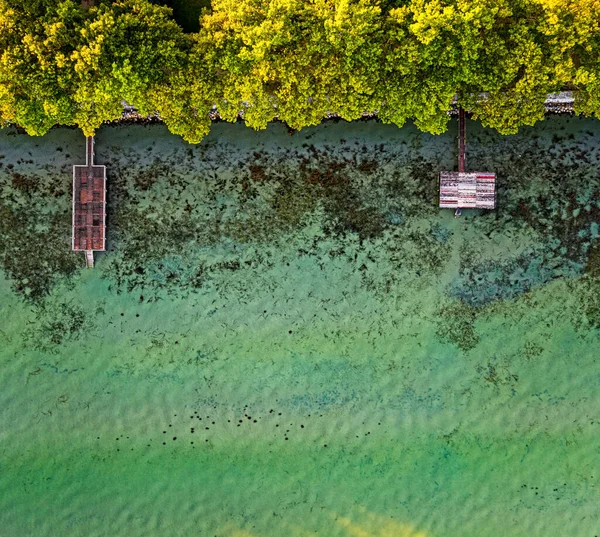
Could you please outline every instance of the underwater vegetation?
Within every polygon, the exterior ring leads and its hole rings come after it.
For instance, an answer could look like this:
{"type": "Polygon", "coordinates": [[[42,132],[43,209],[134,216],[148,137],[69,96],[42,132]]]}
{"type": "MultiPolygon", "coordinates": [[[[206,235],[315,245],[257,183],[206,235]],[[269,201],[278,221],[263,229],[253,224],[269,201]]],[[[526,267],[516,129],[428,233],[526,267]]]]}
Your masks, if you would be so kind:
{"type": "MultiPolygon", "coordinates": [[[[377,244],[369,256],[390,267],[385,280],[386,292],[401,284],[395,272],[407,270],[424,278],[440,276],[453,261],[452,249],[459,252],[459,267],[449,282],[447,293],[467,306],[444,310],[443,319],[453,315],[465,318],[441,333],[454,334],[459,326],[469,327],[474,312],[497,300],[510,300],[558,278],[572,279],[585,273],[591,282],[597,281],[599,260],[600,183],[596,153],[587,152],[573,134],[561,134],[563,127],[544,140],[535,135],[514,143],[497,139],[499,159],[485,153],[485,166],[496,171],[499,178],[498,210],[469,220],[470,231],[481,234],[488,243],[490,236],[508,229],[536,239],[508,255],[483,255],[477,240],[459,242],[437,208],[437,177],[441,162],[419,152],[408,157],[406,140],[401,140],[398,148],[382,142],[335,140],[316,146],[308,135],[288,147],[258,148],[249,154],[225,155],[210,142],[194,151],[181,146],[168,156],[155,153],[154,142],[146,148],[153,157],[135,167],[119,158],[115,146],[108,149],[106,163],[109,167],[108,230],[109,251],[101,269],[118,291],[140,290],[150,297],[154,289],[181,296],[200,290],[218,272],[240,271],[267,262],[265,251],[311,226],[320,227],[322,236],[340,243],[328,256],[346,256],[344,243],[368,249],[377,244]],[[210,159],[222,160],[216,169],[210,163],[210,159]]],[[[74,274],[80,265],[78,257],[65,247],[70,231],[70,191],[66,165],[59,174],[24,172],[10,163],[2,169],[0,256],[15,290],[29,300],[43,300],[58,280],[74,274]],[[41,261],[33,252],[44,252],[41,261]]],[[[364,269],[354,260],[366,287],[381,288],[364,269]]],[[[584,131],[580,138],[587,139],[594,133],[584,131]]],[[[417,148],[421,142],[417,138],[410,143],[417,148]]],[[[483,143],[473,153],[486,151],[483,143]]],[[[304,247],[298,252],[315,255],[304,247]]]]}
{"type": "Polygon", "coordinates": [[[279,123],[258,134],[240,125],[219,124],[202,144],[191,148],[159,125],[104,128],[97,137],[96,160],[108,166],[108,251],[96,254],[96,268],[85,270],[83,256],[70,252],[72,164],[82,162],[84,145],[79,132],[58,128],[39,140],[9,130],[0,132],[0,318],[0,430],[0,525],[11,536],[210,535],[221,537],[340,536],[473,537],[571,534],[594,536],[600,520],[597,480],[599,347],[600,343],[599,131],[595,121],[555,117],[515,137],[503,138],[471,121],[468,133],[468,168],[498,173],[498,210],[464,212],[460,219],[438,208],[438,173],[455,167],[453,135],[435,137],[370,121],[356,123],[332,122],[295,134],[279,123]]]}
{"type": "MultiPolygon", "coordinates": [[[[68,168],[61,169],[59,173],[49,173],[39,170],[21,173],[14,167],[22,164],[35,169],[34,162],[29,154],[27,162],[21,159],[0,168],[0,257],[3,269],[11,279],[13,287],[19,294],[30,300],[39,300],[49,293],[57,281],[74,273],[80,265],[77,257],[69,248],[71,229],[71,191],[68,168]]],[[[6,156],[0,156],[1,164],[6,156]]]]}

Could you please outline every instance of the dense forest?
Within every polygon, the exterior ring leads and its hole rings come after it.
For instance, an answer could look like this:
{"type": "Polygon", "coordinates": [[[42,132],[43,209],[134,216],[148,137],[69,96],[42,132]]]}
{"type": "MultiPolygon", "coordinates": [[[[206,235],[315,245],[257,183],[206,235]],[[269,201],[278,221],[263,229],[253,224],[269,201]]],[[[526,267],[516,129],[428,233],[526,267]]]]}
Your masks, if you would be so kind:
{"type": "Polygon", "coordinates": [[[247,125],[260,130],[276,117],[295,129],[319,123],[330,111],[349,121],[375,111],[381,120],[401,126],[411,118],[421,130],[439,134],[447,128],[449,107],[454,96],[486,125],[508,134],[543,118],[545,96],[564,88],[576,90],[576,112],[588,115],[600,113],[600,0],[211,0],[170,0],[0,0],[0,120],[21,125],[31,135],[42,135],[55,124],[76,125],[90,136],[103,122],[121,117],[123,100],[136,106],[142,114],[158,113],[172,132],[198,143],[210,130],[209,112],[215,104],[223,120],[235,121],[241,111],[247,125]]]}

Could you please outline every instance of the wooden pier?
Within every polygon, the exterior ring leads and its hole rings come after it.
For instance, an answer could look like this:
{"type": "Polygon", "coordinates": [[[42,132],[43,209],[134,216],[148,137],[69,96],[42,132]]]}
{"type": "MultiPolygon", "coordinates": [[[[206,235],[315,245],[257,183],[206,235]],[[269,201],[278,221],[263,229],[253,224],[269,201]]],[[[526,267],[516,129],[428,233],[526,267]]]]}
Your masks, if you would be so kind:
{"type": "Polygon", "coordinates": [[[93,267],[93,251],[105,251],[106,191],[106,166],[94,165],[94,138],[89,136],[86,140],[86,165],[73,165],[73,212],[72,235],[72,249],[76,251],[86,251],[86,266],[93,267]]]}
{"type": "Polygon", "coordinates": [[[440,171],[439,192],[439,207],[457,209],[456,215],[461,214],[458,209],[469,208],[494,209],[496,204],[495,186],[496,174],[492,172],[465,172],[466,150],[466,129],[465,112],[462,108],[459,110],[458,127],[458,172],[440,171]]]}

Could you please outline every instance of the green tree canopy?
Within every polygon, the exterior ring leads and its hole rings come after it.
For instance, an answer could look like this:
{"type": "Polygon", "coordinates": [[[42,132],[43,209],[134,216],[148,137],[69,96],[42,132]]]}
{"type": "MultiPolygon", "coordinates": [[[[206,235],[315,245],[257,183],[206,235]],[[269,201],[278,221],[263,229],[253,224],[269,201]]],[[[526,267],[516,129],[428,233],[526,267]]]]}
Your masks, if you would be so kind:
{"type": "Polygon", "coordinates": [[[155,0],[0,0],[0,118],[23,126],[31,134],[43,134],[54,124],[79,125],[89,136],[105,121],[121,117],[124,100],[146,114],[158,112],[170,129],[191,142],[199,142],[210,130],[209,110],[216,105],[223,120],[236,121],[241,112],[248,126],[261,129],[276,117],[297,129],[318,123],[331,112],[350,120],[375,111],[382,120],[401,126],[410,118],[426,132],[441,133],[447,128],[448,112],[454,97],[486,125],[510,134],[543,118],[545,96],[562,88],[576,89],[576,110],[589,116],[600,112],[600,0],[215,0],[200,18],[200,31],[186,34],[172,17],[172,11],[155,0]]]}
{"type": "Polygon", "coordinates": [[[150,114],[156,110],[155,100],[161,89],[170,87],[170,77],[179,74],[185,65],[190,43],[179,26],[171,19],[171,9],[151,4],[145,0],[117,0],[111,4],[103,3],[96,7],[91,7],[81,29],[82,43],[68,58],[64,58],[73,77],[73,94],[78,106],[75,116],[75,124],[80,125],[86,134],[92,134],[104,121],[121,116],[124,101],[135,105],[142,114],[150,114]]]}
{"type": "Polygon", "coordinates": [[[241,110],[246,121],[251,127],[262,128],[276,116],[295,128],[317,124],[331,111],[347,119],[355,119],[374,107],[373,96],[379,77],[382,42],[382,13],[377,1],[368,0],[214,0],[212,13],[205,15],[202,21],[201,39],[206,45],[208,65],[222,80],[222,99],[217,103],[221,116],[232,121],[241,110]]]}
{"type": "Polygon", "coordinates": [[[24,2],[0,0],[0,116],[5,120],[11,121],[23,126],[29,134],[42,135],[55,124],[72,124],[75,111],[71,73],[62,66],[62,58],[68,57],[81,41],[79,32],[84,16],[83,9],[71,0],[66,0],[58,3],[47,1],[24,2]]]}

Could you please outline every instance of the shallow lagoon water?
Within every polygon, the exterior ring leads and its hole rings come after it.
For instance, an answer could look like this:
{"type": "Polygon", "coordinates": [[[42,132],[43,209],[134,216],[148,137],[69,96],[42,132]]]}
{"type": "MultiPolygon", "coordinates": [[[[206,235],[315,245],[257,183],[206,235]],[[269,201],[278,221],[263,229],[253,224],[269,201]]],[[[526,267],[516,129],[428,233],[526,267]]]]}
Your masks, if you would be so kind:
{"type": "Polygon", "coordinates": [[[98,255],[95,270],[85,270],[83,256],[70,252],[71,164],[85,162],[83,137],[77,130],[57,129],[40,139],[9,130],[0,131],[0,359],[0,527],[6,536],[209,536],[228,537],[331,536],[376,537],[594,536],[600,534],[600,245],[600,128],[597,121],[554,117],[516,136],[502,137],[469,121],[467,167],[498,172],[498,211],[464,211],[462,219],[436,208],[438,171],[455,168],[455,130],[438,137],[372,122],[328,123],[290,135],[281,124],[257,133],[238,125],[218,124],[200,146],[188,146],[159,126],[106,127],[97,134],[96,161],[106,165],[109,180],[108,253],[98,255]]]}

